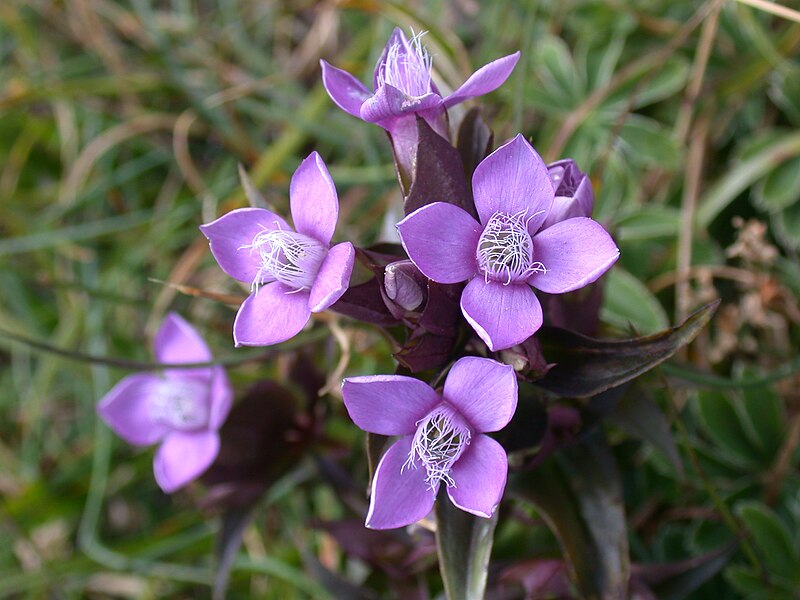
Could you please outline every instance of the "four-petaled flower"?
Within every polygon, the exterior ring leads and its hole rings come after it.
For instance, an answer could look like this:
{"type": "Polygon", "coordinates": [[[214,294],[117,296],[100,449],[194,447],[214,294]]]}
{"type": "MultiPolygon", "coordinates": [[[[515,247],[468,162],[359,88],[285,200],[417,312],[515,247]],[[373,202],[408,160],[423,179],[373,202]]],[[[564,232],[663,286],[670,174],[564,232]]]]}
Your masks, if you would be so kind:
{"type": "MultiPolygon", "coordinates": [[[[157,483],[165,493],[172,493],[200,476],[214,461],[219,451],[220,443],[218,432],[229,412],[232,400],[232,390],[225,372],[221,366],[190,368],[167,368],[162,374],[140,373],[126,377],[104,396],[97,406],[98,414],[112,430],[131,444],[143,446],[161,442],[154,459],[154,472],[157,483]]],[[[168,364],[200,363],[212,361],[211,353],[202,338],[186,321],[176,314],[170,313],[155,336],[154,352],[157,362],[168,364]]]]}
{"type": "Polygon", "coordinates": [[[580,170],[573,159],[563,159],[547,165],[548,172],[555,191],[555,196],[552,206],[541,228],[544,229],[558,222],[575,217],[591,217],[594,206],[594,194],[590,178],[580,170]]]}
{"type": "Polygon", "coordinates": [[[473,177],[474,200],[480,222],[452,203],[435,202],[422,207],[405,218],[397,226],[403,244],[410,258],[427,277],[439,283],[454,283],[469,280],[461,296],[461,312],[492,351],[508,348],[525,340],[539,329],[543,320],[541,306],[531,286],[547,293],[560,294],[578,289],[598,279],[618,259],[619,251],[611,237],[597,222],[585,217],[569,218],[542,229],[554,202],[555,190],[545,165],[533,147],[520,134],[484,159],[475,170],[473,177]]]}
{"type": "Polygon", "coordinates": [[[517,406],[517,380],[512,367],[486,358],[466,357],[457,361],[449,372],[441,395],[422,381],[405,376],[385,375],[346,378],[342,390],[345,405],[350,416],[361,429],[372,433],[402,437],[391,446],[381,459],[374,476],[366,526],[377,530],[401,527],[418,521],[430,512],[441,483],[445,484],[451,501],[463,510],[482,517],[490,517],[501,500],[506,483],[508,467],[506,453],[500,444],[482,433],[499,431],[511,420],[517,406]]]}
{"type": "Polygon", "coordinates": [[[322,159],[313,151],[300,165],[291,179],[289,194],[294,230],[279,216],[265,209],[257,208],[236,209],[200,228],[209,241],[211,250],[223,271],[235,279],[251,284],[251,295],[242,303],[235,320],[233,330],[235,346],[259,346],[275,344],[291,338],[304,328],[312,312],[319,312],[331,306],[347,290],[354,263],[355,251],[351,243],[345,242],[329,247],[338,219],[338,197],[334,184],[322,159]]]}
{"type": "Polygon", "coordinates": [[[471,98],[489,93],[502,85],[512,72],[520,56],[519,52],[495,60],[480,68],[452,93],[443,97],[431,77],[432,59],[421,43],[421,35],[415,35],[410,42],[400,28],[395,28],[389,39],[375,68],[373,80],[374,93],[370,91],[352,75],[321,60],[323,84],[332,100],[345,111],[368,122],[374,123],[389,131],[398,163],[408,178],[413,174],[413,161],[417,137],[416,115],[420,116],[442,137],[449,138],[446,109],[471,98]]]}

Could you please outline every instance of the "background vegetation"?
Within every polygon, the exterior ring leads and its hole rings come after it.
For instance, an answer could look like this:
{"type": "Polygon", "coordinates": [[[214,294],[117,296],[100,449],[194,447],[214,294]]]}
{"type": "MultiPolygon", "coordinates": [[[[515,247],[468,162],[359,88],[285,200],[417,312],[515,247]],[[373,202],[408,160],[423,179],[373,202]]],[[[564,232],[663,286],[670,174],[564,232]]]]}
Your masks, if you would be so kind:
{"type": "MultiPolygon", "coordinates": [[[[236,170],[241,162],[272,205],[286,212],[288,179],[303,156],[316,148],[329,164],[343,204],[337,236],[364,245],[377,241],[396,215],[399,195],[384,133],[336,109],[321,87],[318,62],[321,57],[368,80],[380,50],[394,25],[428,31],[426,38],[442,86],[455,88],[473,68],[520,48],[523,57],[509,82],[485,100],[484,116],[500,142],[521,130],[548,161],[570,155],[592,176],[597,196],[596,218],[611,226],[623,254],[608,278],[603,313],[607,337],[659,331],[713,298],[723,299],[714,319],[688,351],[639,388],[669,415],[670,430],[636,432],[635,422],[608,425],[624,486],[628,536],[634,564],[686,560],[734,541],[735,547],[692,585],[664,597],[725,598],[791,599],[800,597],[800,377],[800,23],[798,14],[777,15],[732,1],[674,2],[659,0],[336,2],[222,0],[5,0],[0,7],[0,539],[0,597],[206,597],[214,577],[213,550],[220,521],[197,507],[198,489],[164,497],[151,477],[151,452],[134,450],[115,438],[94,414],[95,403],[127,370],[76,354],[148,361],[150,337],[167,310],[177,310],[203,331],[216,355],[237,364],[229,371],[239,393],[266,375],[287,381],[290,366],[279,356],[247,363],[253,352],[232,350],[230,307],[191,292],[242,293],[214,262],[196,226],[245,203],[236,170]]],[[[367,480],[362,437],[333,398],[317,456],[294,463],[269,490],[235,560],[229,597],[322,598],[358,593],[346,583],[389,589],[373,557],[347,558],[338,535],[318,521],[362,517],[321,472],[343,467],[360,487],[367,480]]],[[[331,321],[340,336],[317,342],[316,365],[330,375],[345,355],[348,374],[378,373],[393,368],[384,341],[345,319],[331,321]]],[[[525,523],[499,529],[494,553],[499,567],[525,558],[560,557],[559,545],[535,510],[520,504],[525,523]]],[[[413,589],[437,580],[423,530],[413,589]]]]}

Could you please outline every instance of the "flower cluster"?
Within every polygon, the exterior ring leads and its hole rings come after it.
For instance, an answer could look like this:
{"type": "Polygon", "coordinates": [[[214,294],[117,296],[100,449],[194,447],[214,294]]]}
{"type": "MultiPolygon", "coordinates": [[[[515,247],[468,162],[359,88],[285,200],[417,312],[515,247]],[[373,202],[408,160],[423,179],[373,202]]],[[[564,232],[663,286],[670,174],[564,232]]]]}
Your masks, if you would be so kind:
{"type": "MultiPolygon", "coordinates": [[[[559,295],[595,282],[618,258],[619,252],[611,237],[591,216],[594,201],[590,179],[569,159],[547,165],[521,134],[482,159],[472,176],[475,216],[460,206],[431,199],[396,225],[407,259],[401,249],[374,272],[377,303],[385,304],[391,322],[419,323],[438,285],[452,285],[448,318],[466,334],[470,325],[477,335],[440,335],[439,340],[463,339],[435,368],[455,359],[440,392],[419,379],[396,374],[346,378],[341,389],[346,409],[353,421],[368,433],[399,437],[382,456],[373,480],[367,527],[382,529],[405,526],[427,516],[441,487],[455,506],[480,517],[492,517],[502,497],[508,472],[507,454],[501,444],[485,433],[497,432],[511,421],[517,405],[517,375],[512,367],[488,358],[464,355],[467,349],[478,354],[500,351],[529,340],[543,324],[542,308],[534,290],[559,295]],[[455,300],[460,292],[462,320],[455,300]]],[[[234,346],[265,346],[284,342],[301,332],[313,314],[336,306],[349,289],[357,251],[349,241],[332,244],[339,214],[338,192],[322,158],[314,151],[297,168],[288,187],[292,224],[265,208],[238,208],[200,227],[221,270],[250,289],[233,322],[234,346]]],[[[220,444],[218,431],[231,406],[231,389],[221,366],[176,368],[173,364],[208,363],[212,356],[203,341],[183,319],[171,313],[154,340],[156,359],[173,365],[157,375],[142,374],[126,377],[99,402],[98,413],[120,436],[134,444],[162,443],[155,457],[155,478],[164,491],[173,492],[201,474],[215,460],[220,444]]],[[[419,118],[446,141],[450,139],[447,108],[496,89],[509,77],[519,58],[518,52],[484,65],[451,94],[442,95],[432,77],[432,61],[417,35],[410,40],[396,28],[376,65],[372,93],[351,75],[322,61],[323,84],[334,102],[349,113],[385,129],[391,137],[401,186],[415,176],[419,118]]],[[[436,309],[427,312],[429,322],[445,312],[436,309]]]]}

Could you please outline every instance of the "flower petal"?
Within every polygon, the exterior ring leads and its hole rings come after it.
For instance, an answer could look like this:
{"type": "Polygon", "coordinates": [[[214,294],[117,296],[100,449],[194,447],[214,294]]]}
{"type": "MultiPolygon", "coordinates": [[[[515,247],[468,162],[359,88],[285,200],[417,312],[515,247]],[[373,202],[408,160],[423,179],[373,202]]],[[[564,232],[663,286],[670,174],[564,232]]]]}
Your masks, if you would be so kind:
{"type": "Polygon", "coordinates": [[[216,431],[199,431],[189,432],[173,431],[166,437],[156,453],[154,460],[154,472],[157,484],[166,493],[172,493],[199,477],[214,461],[218,455],[220,444],[219,436],[216,431]]]}
{"type": "Polygon", "coordinates": [[[474,73],[457,89],[444,99],[444,106],[448,108],[473,97],[483,95],[495,90],[506,81],[515,67],[520,57],[520,51],[516,53],[497,59],[483,66],[474,73]]]}
{"type": "Polygon", "coordinates": [[[176,313],[170,312],[165,318],[154,339],[154,352],[156,360],[161,363],[195,363],[212,361],[212,355],[205,342],[193,327],[185,320],[176,313]]]}
{"type": "Polygon", "coordinates": [[[351,242],[343,242],[332,247],[329,251],[320,268],[310,292],[309,305],[311,312],[319,312],[328,308],[340,298],[348,288],[354,264],[355,250],[351,242]]]}
{"type": "MultiPolygon", "coordinates": [[[[263,231],[280,229],[292,230],[282,217],[265,209],[257,208],[241,208],[230,212],[210,223],[200,226],[200,230],[209,239],[211,252],[224,272],[238,281],[252,283],[259,274],[261,267],[260,255],[243,246],[250,245],[257,234],[263,231]]],[[[262,283],[272,279],[263,276],[258,282],[262,283]]]]}
{"type": "Polygon", "coordinates": [[[461,297],[461,306],[463,314],[478,334],[492,351],[502,350],[522,342],[536,332],[542,325],[542,308],[532,289],[526,283],[505,285],[491,281],[487,283],[481,276],[472,279],[465,288],[461,297]]]}
{"type": "Polygon", "coordinates": [[[509,422],[516,409],[518,394],[517,380],[513,367],[490,359],[473,357],[464,357],[457,361],[450,370],[444,386],[443,397],[463,415],[478,432],[491,432],[500,430],[509,422]]]}
{"type": "Polygon", "coordinates": [[[208,428],[212,430],[218,430],[222,425],[229,414],[233,398],[233,391],[225,370],[223,367],[213,367],[212,372],[210,399],[210,407],[208,428]]]}
{"type": "Polygon", "coordinates": [[[365,101],[361,108],[360,115],[363,120],[380,125],[386,129],[390,129],[394,120],[399,117],[410,116],[414,113],[439,107],[442,105],[442,98],[437,94],[431,92],[419,97],[408,96],[404,92],[389,84],[383,84],[378,88],[373,96],[365,101]]]}
{"type": "Polygon", "coordinates": [[[154,389],[159,383],[161,377],[146,373],[141,373],[128,376],[121,380],[102,398],[97,407],[97,413],[108,426],[119,436],[131,444],[144,446],[155,443],[161,439],[169,430],[166,425],[152,421],[150,412],[151,400],[154,389]]]}
{"type": "Polygon", "coordinates": [[[373,529],[391,529],[409,525],[425,517],[433,507],[437,489],[431,489],[426,481],[427,471],[424,467],[418,468],[405,467],[411,448],[413,436],[408,435],[395,442],[383,456],[376,470],[372,485],[369,511],[366,518],[366,527],[373,529]]]}
{"type": "Polygon", "coordinates": [[[534,259],[543,264],[547,272],[533,274],[527,279],[531,285],[547,293],[559,294],[575,290],[595,281],[612,266],[619,256],[619,251],[611,237],[600,224],[590,218],[578,217],[557,223],[533,237],[534,259]]]}
{"type": "Polygon", "coordinates": [[[297,232],[313,237],[326,246],[330,244],[338,219],[338,198],[336,190],[327,168],[324,162],[317,152],[312,152],[300,165],[292,176],[289,193],[291,212],[294,225],[297,232]]]}
{"type": "Polygon", "coordinates": [[[456,283],[471,278],[477,271],[476,250],[483,227],[464,210],[452,204],[441,202],[435,202],[417,209],[396,225],[403,245],[414,264],[429,278],[440,283],[456,283]]]}
{"type": "Polygon", "coordinates": [[[328,94],[335,104],[345,111],[352,115],[360,118],[360,109],[364,101],[372,95],[362,83],[349,73],[333,66],[324,60],[319,60],[322,71],[322,82],[328,94]]]}
{"type": "Polygon", "coordinates": [[[400,52],[405,55],[413,51],[407,37],[400,27],[395,27],[388,39],[376,64],[373,77],[373,89],[377,90],[379,86],[379,74],[386,63],[390,51],[393,46],[398,46],[401,48],[400,52]]]}
{"type": "Polygon", "coordinates": [[[481,223],[485,225],[496,212],[505,212],[511,214],[524,213],[528,220],[528,228],[531,233],[535,233],[544,221],[550,209],[554,196],[553,186],[544,161],[520,133],[484,159],[476,168],[473,177],[473,187],[475,204],[481,223]]]}
{"type": "Polygon", "coordinates": [[[405,376],[395,375],[376,375],[347,378],[343,380],[342,391],[345,406],[351,418],[359,428],[369,432],[384,435],[403,435],[413,433],[416,429],[418,421],[426,416],[442,399],[430,386],[420,380],[405,376]]]}
{"type": "Polygon", "coordinates": [[[262,287],[245,300],[238,311],[233,328],[235,346],[264,346],[286,341],[300,332],[308,321],[311,313],[308,307],[309,292],[307,290],[297,291],[279,282],[272,282],[262,287]]]}
{"type": "Polygon", "coordinates": [[[478,435],[473,438],[465,451],[451,469],[450,474],[456,486],[447,488],[450,499],[458,508],[478,516],[487,518],[491,517],[502,498],[507,479],[508,467],[506,452],[498,442],[485,435],[478,435]]]}

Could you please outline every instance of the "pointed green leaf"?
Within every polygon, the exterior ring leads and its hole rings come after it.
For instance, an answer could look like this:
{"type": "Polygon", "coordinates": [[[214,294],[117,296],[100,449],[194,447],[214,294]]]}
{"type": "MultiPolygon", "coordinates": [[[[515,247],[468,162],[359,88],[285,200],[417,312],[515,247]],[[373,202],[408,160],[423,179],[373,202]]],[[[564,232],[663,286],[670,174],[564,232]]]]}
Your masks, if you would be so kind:
{"type": "Polygon", "coordinates": [[[564,397],[583,397],[595,395],[631,380],[668,359],[681,347],[691,342],[710,319],[719,303],[718,301],[701,308],[692,315],[681,325],[647,337],[616,341],[596,340],[560,328],[543,327],[538,334],[544,355],[548,361],[557,364],[536,384],[547,390],[564,397]]]}
{"type": "Polygon", "coordinates": [[[754,544],[766,562],[768,571],[791,582],[800,583],[800,559],[785,526],[774,512],[760,502],[752,501],[743,501],[736,506],[736,512],[742,520],[752,536],[754,544]]]}
{"type": "Polygon", "coordinates": [[[580,592],[580,597],[590,600],[621,600],[625,599],[630,571],[628,543],[620,478],[613,455],[600,430],[596,429],[572,446],[566,448],[534,471],[516,474],[510,482],[510,493],[535,505],[558,539],[571,567],[571,574],[580,592]]]}
{"type": "Polygon", "coordinates": [[[445,487],[442,486],[436,503],[437,543],[440,570],[448,600],[483,600],[485,593],[489,562],[498,515],[497,510],[491,518],[478,517],[461,510],[453,505],[448,496],[445,487]]]}

